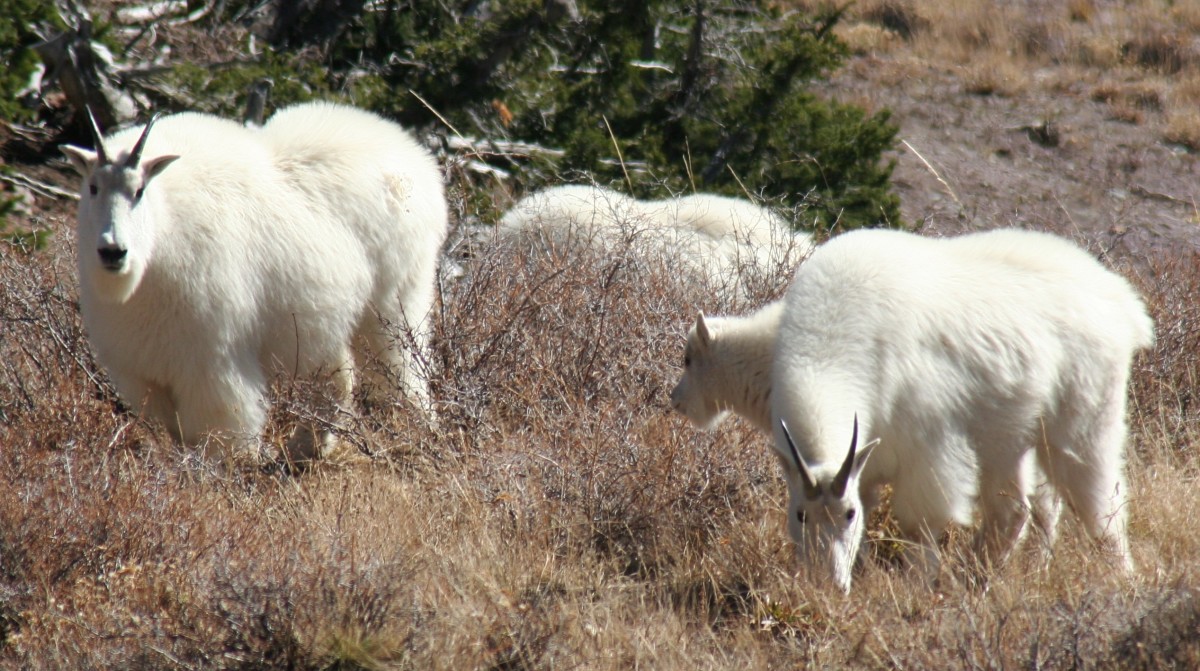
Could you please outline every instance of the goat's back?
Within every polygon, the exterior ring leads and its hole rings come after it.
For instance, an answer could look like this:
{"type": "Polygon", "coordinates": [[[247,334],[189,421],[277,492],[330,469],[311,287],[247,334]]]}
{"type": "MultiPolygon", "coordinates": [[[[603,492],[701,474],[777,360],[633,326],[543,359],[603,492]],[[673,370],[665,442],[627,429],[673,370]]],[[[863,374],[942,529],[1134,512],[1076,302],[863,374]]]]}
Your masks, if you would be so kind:
{"type": "Polygon", "coordinates": [[[937,240],[895,231],[870,230],[847,233],[819,247],[799,269],[788,292],[775,363],[776,413],[801,426],[792,430],[806,435],[828,459],[840,459],[848,441],[849,419],[857,413],[864,425],[875,429],[890,448],[872,458],[876,470],[900,469],[904,454],[916,454],[945,439],[947,430],[978,434],[1015,428],[1032,431],[1039,417],[1048,424],[1056,422],[1061,408],[1104,402],[1107,394],[1122,393],[1132,354],[1152,340],[1152,326],[1141,300],[1127,282],[1071,243],[1041,233],[1001,231],[937,240]],[[820,434],[830,426],[838,427],[837,437],[823,439],[820,434]]]}

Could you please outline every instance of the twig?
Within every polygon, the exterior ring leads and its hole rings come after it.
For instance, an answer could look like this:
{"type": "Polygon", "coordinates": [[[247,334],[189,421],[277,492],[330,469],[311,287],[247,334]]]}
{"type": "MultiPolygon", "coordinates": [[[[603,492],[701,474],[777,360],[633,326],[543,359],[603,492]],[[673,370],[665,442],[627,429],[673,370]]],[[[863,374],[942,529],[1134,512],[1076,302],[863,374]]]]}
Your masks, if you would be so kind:
{"type": "Polygon", "coordinates": [[[931,173],[945,188],[947,192],[958,206],[960,216],[965,216],[966,209],[949,184],[938,172],[928,160],[906,140],[901,139],[901,143],[918,157],[931,173]]]}
{"type": "Polygon", "coordinates": [[[415,97],[432,113],[457,136],[465,140],[464,136],[442,115],[423,98],[410,88],[408,92],[415,97]]]}
{"type": "Polygon", "coordinates": [[[726,165],[727,168],[746,196],[748,200],[755,201],[755,197],[747,188],[732,166],[726,165]]]}
{"type": "Polygon", "coordinates": [[[634,193],[631,180],[617,140],[605,115],[601,115],[605,124],[615,149],[630,195],[634,193]]]}
{"type": "Polygon", "coordinates": [[[1159,192],[1153,192],[1139,185],[1134,185],[1129,189],[1132,194],[1145,198],[1169,202],[1186,205],[1194,205],[1194,202],[1159,192]]]}
{"type": "Polygon", "coordinates": [[[453,150],[467,150],[480,155],[517,156],[524,156],[543,155],[556,158],[566,155],[564,150],[545,147],[536,144],[490,139],[477,139],[460,135],[456,138],[447,138],[447,147],[453,150]],[[485,143],[491,150],[481,149],[478,143],[485,143]]]}
{"type": "Polygon", "coordinates": [[[42,196],[56,198],[65,198],[73,200],[79,200],[78,194],[73,192],[64,190],[54,185],[39,181],[25,175],[18,173],[0,173],[0,180],[11,184],[29,189],[42,196]]]}
{"type": "Polygon", "coordinates": [[[697,193],[695,178],[692,167],[692,159],[690,151],[690,144],[685,136],[685,144],[686,154],[684,158],[684,164],[689,183],[693,193],[697,193]]]}

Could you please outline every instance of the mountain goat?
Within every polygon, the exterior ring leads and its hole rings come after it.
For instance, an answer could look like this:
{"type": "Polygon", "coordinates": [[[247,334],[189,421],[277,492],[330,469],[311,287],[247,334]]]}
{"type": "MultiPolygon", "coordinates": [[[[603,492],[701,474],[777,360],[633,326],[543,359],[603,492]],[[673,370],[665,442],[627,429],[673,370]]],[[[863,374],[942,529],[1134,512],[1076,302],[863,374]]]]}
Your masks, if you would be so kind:
{"type": "MultiPolygon", "coordinates": [[[[723,421],[730,412],[739,415],[765,434],[772,434],[770,398],[772,366],[784,303],[780,300],[769,303],[753,313],[743,316],[706,316],[701,313],[687,335],[684,358],[684,372],[671,394],[671,406],[700,428],[711,429],[723,421]]],[[[1034,470],[1028,477],[1035,484],[1031,510],[1034,526],[1050,543],[1055,538],[1061,502],[1029,456],[1024,467],[1034,470]]],[[[794,462],[792,456],[776,452],[786,474],[794,462]]],[[[876,505],[875,492],[865,492],[864,509],[868,510],[876,505]]]]}
{"type": "MultiPolygon", "coordinates": [[[[403,129],[369,112],[330,103],[307,103],[281,110],[259,130],[205,114],[179,113],[102,138],[93,120],[96,151],[68,145],[62,149],[82,177],[77,230],[80,299],[84,325],[99,362],[107,368],[122,398],[135,410],[162,422],[183,442],[245,445],[259,435],[265,423],[270,379],[279,375],[328,374],[337,404],[351,402],[354,355],[385,364],[365,391],[377,400],[392,375],[417,402],[424,403],[428,392],[409,351],[395,346],[387,332],[392,325],[410,325],[418,350],[425,344],[438,252],[447,230],[447,209],[437,162],[403,129]]],[[[310,447],[294,439],[295,448],[321,452],[329,447],[331,436],[321,431],[310,447]]]]}
{"type": "Polygon", "coordinates": [[[787,223],[771,212],[745,200],[709,194],[698,194],[652,201],[637,200],[608,189],[587,185],[566,185],[545,189],[519,200],[501,219],[497,234],[509,238],[531,238],[550,248],[596,248],[607,252],[627,244],[640,253],[668,260],[688,277],[699,278],[710,286],[729,289],[735,297],[746,293],[746,278],[756,273],[770,273],[791,260],[801,258],[811,250],[811,235],[792,232],[787,223]]]}
{"type": "Polygon", "coordinates": [[[1124,461],[1126,389],[1133,354],[1153,344],[1153,323],[1131,285],[1070,242],[1043,233],[1003,230],[938,240],[895,231],[873,230],[847,233],[821,246],[799,269],[787,293],[773,363],[771,404],[775,446],[788,465],[789,531],[800,552],[825,565],[839,589],[850,590],[852,565],[863,533],[863,493],[891,483],[893,511],[903,533],[917,541],[926,561],[933,563],[933,538],[950,522],[969,523],[977,494],[981,522],[975,545],[982,560],[1000,562],[1020,536],[1028,518],[1029,468],[1024,468],[1031,450],[1051,485],[1076,512],[1089,534],[1115,553],[1122,567],[1133,570],[1126,535],[1124,461]]]}

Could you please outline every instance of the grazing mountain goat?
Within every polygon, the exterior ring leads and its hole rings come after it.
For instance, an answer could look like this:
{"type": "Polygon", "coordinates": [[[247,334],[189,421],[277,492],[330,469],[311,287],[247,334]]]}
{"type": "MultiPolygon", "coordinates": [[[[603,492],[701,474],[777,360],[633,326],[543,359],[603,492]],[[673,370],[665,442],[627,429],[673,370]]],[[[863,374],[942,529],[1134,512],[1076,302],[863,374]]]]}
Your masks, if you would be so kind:
{"type": "MultiPolygon", "coordinates": [[[[180,113],[102,138],[94,124],[96,151],[66,145],[62,149],[83,177],[77,231],[80,296],[84,324],[99,362],[107,368],[123,399],[136,410],[162,422],[184,441],[247,444],[264,428],[269,379],[276,374],[329,373],[338,404],[349,404],[353,378],[351,343],[362,359],[382,362],[386,369],[366,391],[377,398],[391,374],[422,404],[428,392],[407,351],[397,348],[387,333],[391,324],[412,326],[418,349],[425,343],[438,251],[446,233],[447,213],[440,171],[434,159],[405,130],[366,111],[328,103],[309,103],[281,110],[259,130],[205,114],[180,113]]],[[[331,436],[324,434],[311,447],[297,442],[297,449],[327,450],[331,436]]]]}
{"type": "MultiPolygon", "coordinates": [[[[784,304],[780,299],[746,316],[705,316],[702,312],[688,333],[684,357],[684,372],[671,394],[672,407],[701,428],[710,429],[722,422],[730,412],[739,415],[765,434],[772,434],[770,398],[771,394],[771,372],[784,304]]],[[[1025,467],[1034,470],[1028,477],[1036,484],[1032,504],[1033,523],[1043,537],[1052,542],[1055,536],[1061,504],[1041,472],[1036,470],[1032,453],[1026,459],[1025,467]]],[[[795,469],[793,456],[776,452],[786,473],[795,469]]],[[[876,505],[875,492],[865,492],[864,509],[868,510],[876,505]]]]}
{"type": "Polygon", "coordinates": [[[852,565],[863,533],[863,493],[891,483],[893,511],[903,533],[917,541],[931,567],[934,537],[950,522],[969,523],[977,492],[981,524],[975,545],[983,560],[1001,561],[1019,537],[1027,520],[1031,450],[1052,486],[1076,512],[1089,533],[1116,554],[1121,566],[1133,570],[1126,535],[1124,462],[1126,387],[1133,355],[1153,342],[1153,324],[1131,285],[1073,244],[1047,234],[1006,230],[938,240],[894,231],[873,230],[847,233],[821,246],[799,269],[787,294],[773,363],[771,408],[776,449],[788,460],[789,530],[800,552],[827,566],[837,587],[849,591],[852,565]],[[858,436],[878,440],[862,446],[858,436]]]}
{"type": "Polygon", "coordinates": [[[792,232],[786,222],[769,211],[744,200],[705,193],[653,201],[640,201],[601,187],[585,185],[568,185],[549,188],[522,199],[503,216],[498,227],[499,236],[511,238],[532,238],[547,248],[597,248],[608,252],[625,244],[640,252],[671,261],[688,276],[702,279],[711,286],[730,288],[732,295],[741,296],[746,293],[746,277],[754,273],[769,273],[811,251],[811,235],[792,232]]]}

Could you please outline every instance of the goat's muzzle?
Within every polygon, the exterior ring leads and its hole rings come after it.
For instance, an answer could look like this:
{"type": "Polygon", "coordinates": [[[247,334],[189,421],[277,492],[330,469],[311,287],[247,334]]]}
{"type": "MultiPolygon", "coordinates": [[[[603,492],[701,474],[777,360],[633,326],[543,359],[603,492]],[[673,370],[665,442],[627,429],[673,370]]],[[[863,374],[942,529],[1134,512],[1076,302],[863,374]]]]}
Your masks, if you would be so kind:
{"type": "Polygon", "coordinates": [[[107,246],[98,248],[98,253],[103,267],[108,271],[115,272],[122,270],[128,250],[120,247],[112,246],[107,246]]]}

